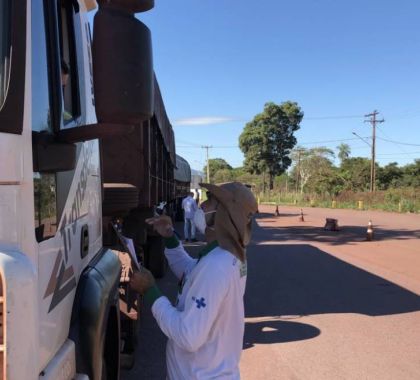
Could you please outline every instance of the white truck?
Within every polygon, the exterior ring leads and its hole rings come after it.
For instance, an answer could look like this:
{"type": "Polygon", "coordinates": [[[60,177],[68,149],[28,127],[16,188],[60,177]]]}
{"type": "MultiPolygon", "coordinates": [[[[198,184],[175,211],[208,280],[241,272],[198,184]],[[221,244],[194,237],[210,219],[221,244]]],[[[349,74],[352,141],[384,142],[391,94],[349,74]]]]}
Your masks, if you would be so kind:
{"type": "MultiPolygon", "coordinates": [[[[147,130],[151,123],[168,122],[162,101],[156,109],[156,96],[160,96],[153,71],[150,30],[134,16],[153,7],[153,0],[23,0],[0,0],[0,380],[71,379],[118,379],[120,370],[120,350],[130,332],[122,331],[120,313],[121,265],[117,255],[102,242],[107,239],[113,242],[106,224],[113,218],[125,216],[138,205],[140,190],[131,183],[104,184],[101,151],[101,142],[119,141],[140,128],[147,130]],[[103,213],[103,194],[110,196],[112,212],[106,217],[103,213]],[[87,13],[98,8],[94,21],[92,39],[87,13]]],[[[165,183],[160,192],[170,201],[174,191],[172,184],[175,154],[172,129],[158,124],[155,135],[167,133],[154,148],[164,159],[165,179],[155,173],[153,177],[157,183],[165,183]]],[[[150,165],[141,174],[151,176],[150,165]]],[[[130,228],[138,233],[135,223],[131,222],[130,228]]],[[[147,244],[147,237],[140,244],[147,244]]]]}

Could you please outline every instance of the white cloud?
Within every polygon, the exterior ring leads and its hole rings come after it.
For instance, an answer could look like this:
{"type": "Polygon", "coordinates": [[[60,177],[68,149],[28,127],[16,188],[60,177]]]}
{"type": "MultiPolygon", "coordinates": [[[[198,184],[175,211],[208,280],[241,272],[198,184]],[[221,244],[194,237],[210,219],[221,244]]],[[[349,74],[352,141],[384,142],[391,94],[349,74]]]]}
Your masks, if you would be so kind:
{"type": "Polygon", "coordinates": [[[230,122],[237,121],[237,119],[230,117],[222,117],[215,116],[211,117],[195,117],[178,119],[174,121],[173,125],[176,126],[193,126],[208,125],[221,124],[230,122]]]}

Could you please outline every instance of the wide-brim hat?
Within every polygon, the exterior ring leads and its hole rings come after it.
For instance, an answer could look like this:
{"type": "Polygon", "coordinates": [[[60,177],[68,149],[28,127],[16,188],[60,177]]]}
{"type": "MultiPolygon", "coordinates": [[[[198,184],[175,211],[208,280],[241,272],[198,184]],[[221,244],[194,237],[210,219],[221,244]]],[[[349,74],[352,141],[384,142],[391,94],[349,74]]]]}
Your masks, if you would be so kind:
{"type": "Polygon", "coordinates": [[[251,238],[251,228],[253,215],[257,212],[258,206],[255,197],[249,188],[240,182],[229,182],[215,185],[216,184],[201,183],[200,186],[208,190],[211,194],[220,204],[217,209],[215,221],[215,225],[216,237],[221,247],[229,251],[243,261],[245,260],[245,249],[251,238]]]}

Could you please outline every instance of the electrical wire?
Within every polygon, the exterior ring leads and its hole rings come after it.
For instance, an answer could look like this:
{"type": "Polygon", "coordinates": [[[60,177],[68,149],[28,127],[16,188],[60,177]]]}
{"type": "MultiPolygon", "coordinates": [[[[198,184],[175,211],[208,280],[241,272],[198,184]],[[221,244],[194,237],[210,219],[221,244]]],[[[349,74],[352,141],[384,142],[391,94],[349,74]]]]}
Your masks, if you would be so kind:
{"type": "MultiPolygon", "coordinates": [[[[316,141],[299,143],[299,145],[307,145],[318,144],[335,143],[347,141],[351,141],[360,140],[357,138],[344,138],[346,139],[326,140],[316,141]]],[[[212,146],[212,149],[231,149],[236,148],[240,149],[238,145],[230,145],[232,146],[226,145],[228,146],[212,146]]],[[[177,148],[203,148],[200,146],[190,146],[178,145],[177,148]]],[[[369,137],[365,137],[363,138],[367,138],[369,137]]]]}
{"type": "Polygon", "coordinates": [[[351,119],[362,118],[365,116],[361,115],[349,115],[345,116],[330,116],[312,117],[303,117],[303,121],[308,120],[330,120],[347,119],[351,119]]]}
{"type": "Polygon", "coordinates": [[[379,139],[384,141],[389,142],[400,145],[415,146],[419,146],[420,148],[420,144],[415,144],[411,143],[401,142],[393,140],[380,137],[376,137],[379,139]]]}
{"type": "MultiPolygon", "coordinates": [[[[393,144],[404,154],[412,155],[410,153],[405,150],[405,148],[404,148],[398,144],[394,143],[393,144]]],[[[380,129],[378,125],[377,129],[379,132],[380,133],[386,137],[389,138],[389,137],[382,129],[381,127],[380,129]]],[[[380,136],[379,139],[381,139],[380,136]]]]}

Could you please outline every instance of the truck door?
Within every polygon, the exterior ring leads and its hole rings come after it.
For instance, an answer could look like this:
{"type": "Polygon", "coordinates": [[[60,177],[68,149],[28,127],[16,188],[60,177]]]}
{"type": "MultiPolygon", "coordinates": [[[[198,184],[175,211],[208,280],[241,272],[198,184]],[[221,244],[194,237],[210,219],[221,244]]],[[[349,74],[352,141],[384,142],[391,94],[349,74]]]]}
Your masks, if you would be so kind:
{"type": "Polygon", "coordinates": [[[100,189],[98,141],[74,144],[61,144],[57,139],[58,132],[63,129],[85,124],[88,116],[84,92],[91,93],[89,77],[85,79],[87,56],[87,30],[76,1],[46,1],[34,0],[32,5],[32,121],[34,160],[34,184],[35,230],[39,254],[39,266],[40,332],[40,361],[41,367],[47,364],[68,336],[75,291],[80,274],[101,246],[100,189]],[[74,155],[74,165],[67,165],[66,159],[74,155]]]}

